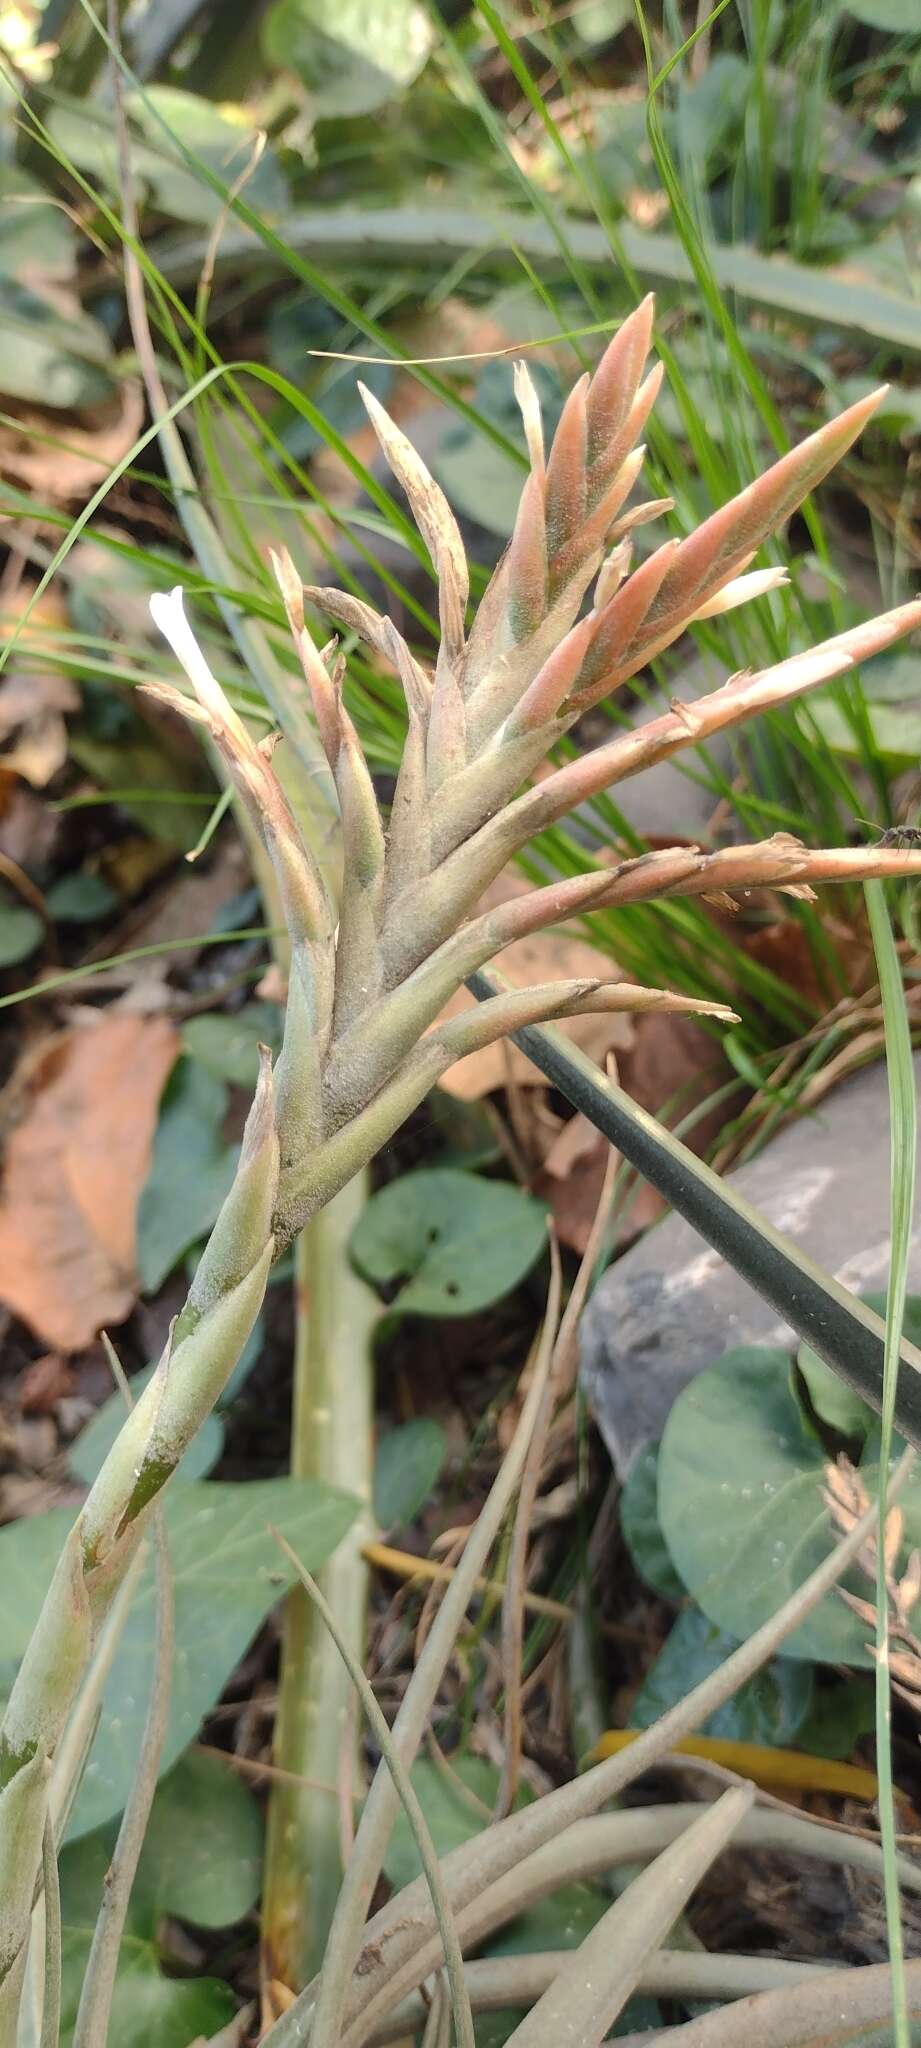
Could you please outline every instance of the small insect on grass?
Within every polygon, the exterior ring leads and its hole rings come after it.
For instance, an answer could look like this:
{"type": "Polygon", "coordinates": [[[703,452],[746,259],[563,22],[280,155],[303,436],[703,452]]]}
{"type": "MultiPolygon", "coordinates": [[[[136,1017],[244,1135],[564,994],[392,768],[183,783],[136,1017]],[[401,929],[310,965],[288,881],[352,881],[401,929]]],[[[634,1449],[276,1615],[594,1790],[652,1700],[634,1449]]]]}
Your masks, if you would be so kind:
{"type": "Polygon", "coordinates": [[[857,818],[856,822],[877,833],[877,844],[880,848],[905,849],[921,849],[921,826],[895,825],[882,828],[872,821],[857,818]]]}

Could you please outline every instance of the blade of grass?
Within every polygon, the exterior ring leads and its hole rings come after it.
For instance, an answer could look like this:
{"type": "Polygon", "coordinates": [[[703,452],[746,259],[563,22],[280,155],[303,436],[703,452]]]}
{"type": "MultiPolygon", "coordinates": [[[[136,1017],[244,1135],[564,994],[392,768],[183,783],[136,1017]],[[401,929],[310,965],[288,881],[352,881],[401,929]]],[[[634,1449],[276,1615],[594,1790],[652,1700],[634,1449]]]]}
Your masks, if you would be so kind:
{"type": "Polygon", "coordinates": [[[876,1615],[876,1738],[880,1820],[885,1867],[885,1906],[893,1989],[894,2048],[909,2048],[909,2028],[895,1839],[896,1825],[893,1794],[889,1649],[889,1599],[886,1580],[886,1538],[888,1477],[899,1380],[899,1359],[905,1309],[917,1152],[917,1109],[911,1041],[900,966],[882,883],[864,884],[879,981],[885,1029],[891,1140],[890,1191],[891,1252],[887,1296],[879,1461],[876,1615]]]}
{"type": "Polygon", "coordinates": [[[25,988],[0,997],[0,1010],[42,996],[52,994],[62,987],[81,982],[112,969],[130,965],[141,959],[156,957],[166,953],[215,945],[225,946],[242,940],[271,938],[274,934],[272,926],[259,925],[183,939],[179,938],[156,944],[132,949],[53,974],[25,988]]]}

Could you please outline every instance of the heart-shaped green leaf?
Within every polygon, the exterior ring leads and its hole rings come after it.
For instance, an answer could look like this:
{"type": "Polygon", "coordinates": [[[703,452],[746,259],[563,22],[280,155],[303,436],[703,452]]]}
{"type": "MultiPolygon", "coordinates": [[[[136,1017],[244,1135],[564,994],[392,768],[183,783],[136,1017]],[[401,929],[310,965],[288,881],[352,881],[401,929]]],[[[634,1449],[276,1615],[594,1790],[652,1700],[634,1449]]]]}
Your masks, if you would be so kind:
{"type": "Polygon", "coordinates": [[[392,1310],[437,1316],[459,1316],[482,1310],[511,1291],[536,1261],[547,1242],[546,1213],[542,1206],[518,1189],[503,1182],[486,1181],[461,1170],[447,1168],[415,1171],[390,1184],[371,1197],[352,1234],[350,1249],[361,1274],[381,1288],[403,1282],[391,1303],[392,1310]]]}
{"type": "MultiPolygon", "coordinates": [[[[175,1596],[176,1645],[171,1704],[161,1769],[168,1770],[195,1735],[265,1617],[294,1576],[268,1525],[277,1525],[310,1571],[323,1564],[353,1520],[358,1506],[354,1497],[313,1481],[281,1478],[240,1484],[193,1482],[168,1488],[164,1503],[175,1596]]],[[[71,1835],[94,1829],[121,1810],[136,1767],[151,1688],[154,1651],[154,1575],[149,1559],[142,1571],[105,1690],[100,1726],[73,1811],[71,1835]]],[[[24,1653],[72,1516],[69,1510],[24,1519],[0,1531],[0,1658],[9,1665],[24,1653]]]]}
{"type": "Polygon", "coordinates": [[[426,10],[415,0],[339,0],[332,10],[325,0],[277,0],[264,20],[263,43],[269,59],[300,74],[325,118],[371,113],[411,84],[424,65],[432,45],[432,27],[426,10]]]}
{"type": "MultiPolygon", "coordinates": [[[[804,1419],[792,1390],[789,1358],[783,1352],[752,1348],[733,1351],[690,1383],[674,1404],[663,1435],[659,1461],[659,1516],[666,1543],[686,1588],[711,1621],[741,1641],[763,1624],[829,1552],[837,1535],[822,1497],[827,1455],[804,1419]]],[[[786,1656],[862,1666],[870,1664],[867,1627],[834,1591],[785,1643],[786,1656]]],[[[912,1479],[901,1489],[899,1504],[905,1517],[904,1549],[921,1545],[921,1480],[912,1479]]],[[[861,1464],[860,1478],[871,1497],[878,1487],[878,1466],[861,1464]]],[[[853,1572],[842,1583],[866,1597],[869,1583],[853,1572]]]]}
{"type": "MultiPolygon", "coordinates": [[[[811,1709],[813,1697],[813,1671],[808,1663],[783,1657],[773,1659],[696,1731],[725,1740],[745,1741],[785,1748],[795,1742],[811,1709]]],[[[737,1640],[717,1627],[696,1606],[686,1608],[677,1618],[663,1646],[647,1674],[630,1714],[630,1726],[647,1728],[727,1659],[738,1646],[737,1640]]]]}
{"type": "Polygon", "coordinates": [[[188,1249],[207,1235],[230,1187],[236,1163],[236,1148],[227,1146],[220,1131],[227,1104],[226,1086],[196,1061],[183,1056],[175,1065],[163,1094],[150,1172],[141,1194],[138,1211],[138,1269],[144,1292],[155,1292],[188,1249]]]}
{"type": "MultiPolygon", "coordinates": [[[[230,2018],[236,2005],[228,1986],[210,1977],[184,1982],[163,1974],[157,1931],[167,1915],[207,1928],[229,1927],[248,1913],[258,1898],[261,1877],[262,1819],[255,1797],[229,1767],[211,1756],[190,1754],[181,1760],[157,1789],[130,1899],[108,2037],[125,2048],[182,2048],[203,2033],[209,2037],[230,2018]]],[[[65,1846],[60,1859],[63,1952],[62,2048],[70,2043],[89,1949],[93,1921],[101,1900],[116,1833],[114,1823],[65,1846]]]]}
{"type": "Polygon", "coordinates": [[[624,1486],[620,1501],[620,1511],[622,1532],[636,1570],[651,1588],[666,1599],[680,1601],[685,1597],[685,1587],[675,1568],[660,1525],[658,1506],[658,1476],[659,1444],[644,1447],[635,1459],[624,1486]]]}
{"type": "Polygon", "coordinates": [[[373,1490],[375,1515],[382,1529],[402,1527],[411,1522],[435,1486],[445,1458],[447,1445],[444,1431],[434,1419],[419,1417],[389,1431],[380,1439],[375,1462],[373,1490]]]}
{"type": "Polygon", "coordinates": [[[183,1050],[221,1081],[246,1089],[254,1089],[258,1078],[259,1064],[258,1046],[261,1041],[277,1051],[280,1041],[280,1014],[278,1005],[268,1002],[253,1002],[232,1015],[216,1013],[190,1018],[182,1028],[183,1050]]]}

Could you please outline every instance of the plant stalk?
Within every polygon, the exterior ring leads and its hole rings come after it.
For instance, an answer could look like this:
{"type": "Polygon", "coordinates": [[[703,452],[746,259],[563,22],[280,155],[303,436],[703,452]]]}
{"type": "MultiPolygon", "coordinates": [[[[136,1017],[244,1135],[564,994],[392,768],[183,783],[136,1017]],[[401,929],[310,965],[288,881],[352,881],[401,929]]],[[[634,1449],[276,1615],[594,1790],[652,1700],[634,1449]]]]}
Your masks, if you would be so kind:
{"type": "MultiPolygon", "coordinates": [[[[337,1788],[343,1783],[358,1792],[357,1726],[350,1726],[351,1680],[341,1656],[307,1594],[298,1586],[289,1593],[285,1605],[274,1751],[274,1764],[310,1783],[274,1780],[269,1800],[263,1907],[263,1965],[268,1976],[297,1991],[320,1967],[342,1875],[342,1835],[337,1788]]],[[[371,1503],[373,1402],[372,1334],[379,1312],[377,1300],[349,1265],[348,1238],[367,1198],[367,1172],[357,1175],[309,1224],[295,1246],[295,1333],[291,1452],[291,1473],[340,1486],[367,1505],[316,1580],[357,1660],[364,1655],[368,1570],[361,1551],[373,1533],[371,1503]]]]}

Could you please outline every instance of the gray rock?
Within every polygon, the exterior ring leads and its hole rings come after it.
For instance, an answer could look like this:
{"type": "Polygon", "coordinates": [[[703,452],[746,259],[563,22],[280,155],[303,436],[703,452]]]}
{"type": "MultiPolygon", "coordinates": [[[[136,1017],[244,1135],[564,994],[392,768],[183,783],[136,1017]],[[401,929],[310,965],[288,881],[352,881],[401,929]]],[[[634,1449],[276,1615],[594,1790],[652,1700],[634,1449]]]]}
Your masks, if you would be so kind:
{"type": "MultiPolygon", "coordinates": [[[[593,1294],[582,1321],[580,1370],[584,1389],[619,1476],[625,1477],[639,1448],[660,1434],[674,1399],[692,1377],[730,1349],[745,1344],[796,1345],[793,1331],[683,1219],[672,1213],[608,1270],[593,1294]]],[[[889,1263],[889,1112],[886,1070],[879,1063],[837,1090],[815,1114],[793,1121],[757,1158],[728,1177],[734,1187],[817,1262],[855,1292],[885,1288],[889,1263]]],[[[921,1292],[921,1204],[914,1221],[909,1266],[909,1289],[921,1292]]],[[[915,1059],[916,1084],[921,1084],[921,1055],[915,1059]]]]}

